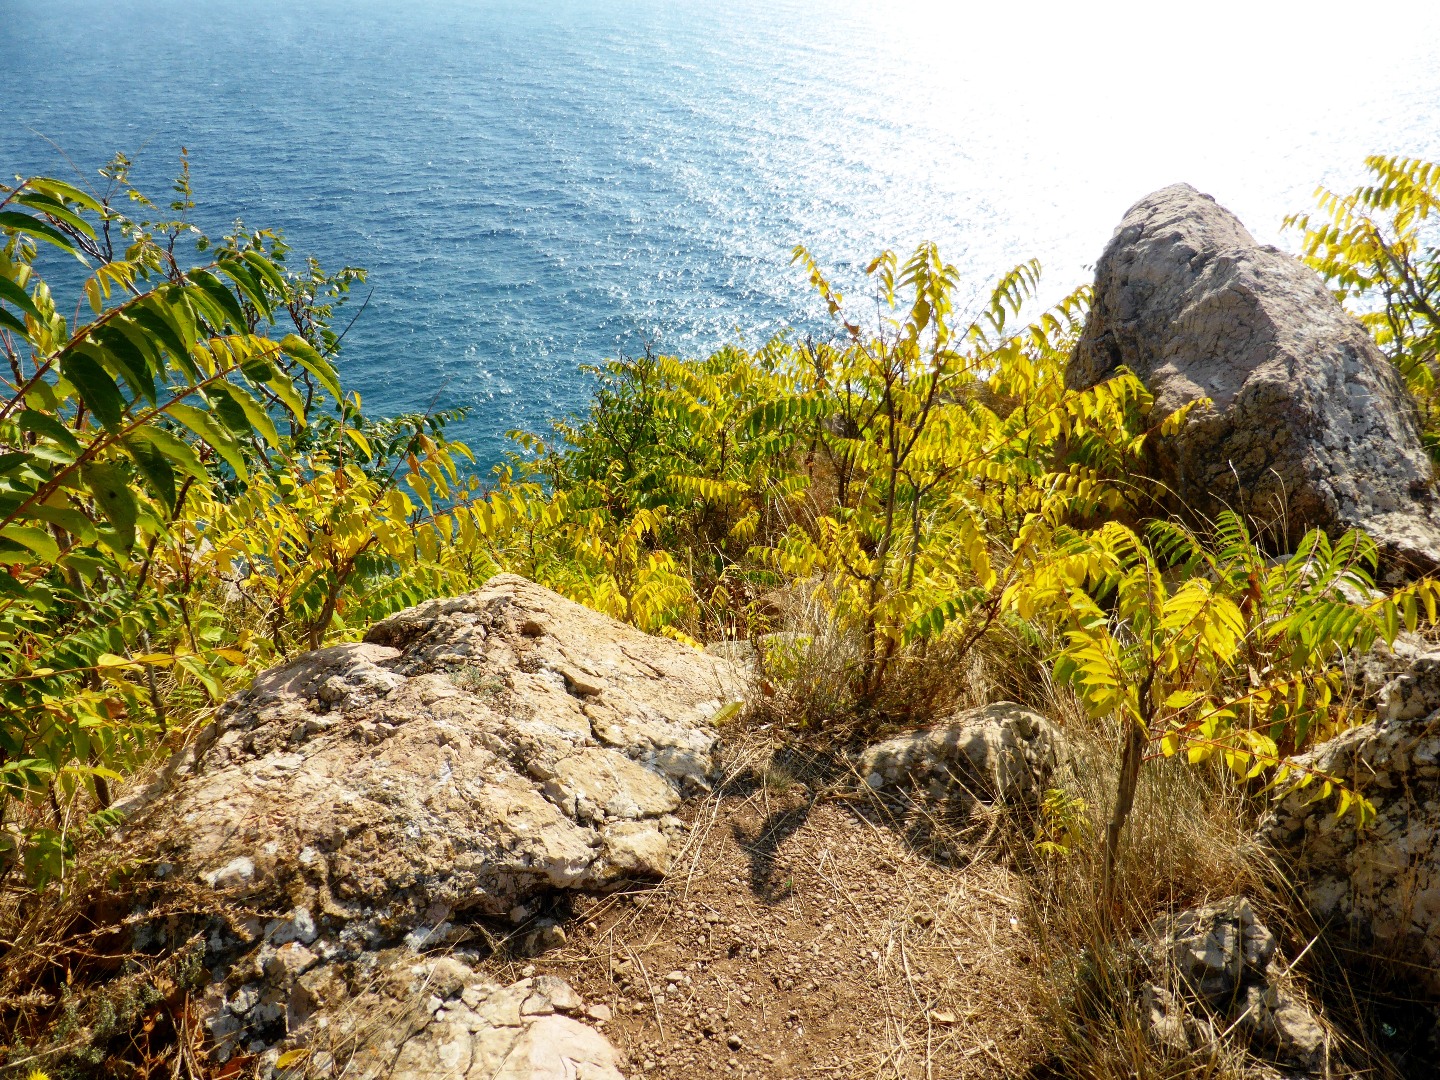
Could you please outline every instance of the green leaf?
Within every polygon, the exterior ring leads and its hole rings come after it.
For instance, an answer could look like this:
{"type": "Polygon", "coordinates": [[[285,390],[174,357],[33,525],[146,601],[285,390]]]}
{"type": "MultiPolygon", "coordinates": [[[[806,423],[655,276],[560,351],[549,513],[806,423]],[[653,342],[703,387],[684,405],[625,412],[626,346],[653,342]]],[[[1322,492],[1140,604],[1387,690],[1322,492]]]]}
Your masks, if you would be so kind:
{"type": "Polygon", "coordinates": [[[244,261],[232,257],[221,259],[217,264],[217,268],[236,282],[244,296],[249,300],[262,315],[269,316],[271,309],[270,303],[258,278],[244,261]]]}
{"type": "Polygon", "coordinates": [[[122,424],[126,403],[116,384],[97,362],[81,350],[72,350],[61,357],[61,373],[76,389],[85,403],[105,427],[113,431],[118,431],[122,424]]]}
{"type": "Polygon", "coordinates": [[[285,296],[286,288],[283,278],[273,262],[256,251],[251,250],[242,253],[242,257],[249,266],[266,280],[278,295],[285,296]]]}
{"type": "Polygon", "coordinates": [[[33,552],[46,562],[52,563],[59,557],[59,546],[53,537],[43,528],[12,523],[0,530],[0,537],[22,546],[33,552]]]}
{"type": "Polygon", "coordinates": [[[17,195],[14,199],[14,203],[26,206],[66,223],[93,240],[97,238],[92,226],[76,213],[54,198],[42,193],[36,192],[17,195]]]}
{"type": "Polygon", "coordinates": [[[67,183],[48,177],[34,177],[27,181],[26,186],[33,190],[63,201],[73,202],[94,213],[99,214],[103,212],[102,205],[91,195],[67,183]]]}
{"type": "Polygon", "coordinates": [[[0,309],[0,327],[8,329],[22,336],[26,336],[28,332],[23,322],[3,309],[0,309]]]}
{"type": "Polygon", "coordinates": [[[0,211],[0,229],[28,234],[47,241],[73,256],[84,265],[89,265],[83,255],[62,232],[30,215],[14,211],[0,211]]]}
{"type": "Polygon", "coordinates": [[[81,512],[77,510],[40,504],[32,507],[29,512],[36,518],[57,525],[85,544],[95,542],[97,535],[93,522],[81,512]]]}
{"type": "Polygon", "coordinates": [[[185,341],[172,323],[161,314],[165,302],[151,293],[145,298],[144,302],[133,306],[130,311],[133,319],[183,363],[189,364],[190,345],[185,341]]]}
{"type": "MultiPolygon", "coordinates": [[[[19,309],[39,321],[43,321],[41,314],[34,304],[30,296],[15,282],[0,274],[0,299],[12,304],[19,309]]],[[[25,332],[21,324],[21,333],[25,332]]]]}
{"type": "Polygon", "coordinates": [[[202,482],[208,481],[208,476],[202,462],[191,445],[171,432],[152,423],[136,429],[129,438],[143,440],[149,443],[158,451],[170,459],[171,463],[187,474],[202,482]]]}
{"type": "Polygon", "coordinates": [[[194,432],[220,455],[242,481],[247,478],[248,472],[238,443],[233,436],[220,425],[208,411],[184,404],[173,404],[166,409],[167,413],[194,432]]]}
{"type": "Polygon", "coordinates": [[[232,430],[241,435],[259,434],[272,446],[279,447],[280,440],[273,421],[264,408],[248,392],[228,382],[216,382],[207,387],[205,392],[212,405],[212,409],[232,430]]]}
{"type": "Polygon", "coordinates": [[[122,551],[128,551],[134,544],[136,523],[139,512],[139,506],[130,488],[125,469],[116,462],[88,463],[81,470],[82,483],[91,493],[118,537],[122,551]]]}
{"type": "Polygon", "coordinates": [[[157,401],[155,381],[150,359],[136,347],[129,337],[120,330],[107,325],[94,333],[91,338],[107,351],[125,376],[137,395],[142,396],[152,405],[157,401]]]}
{"type": "Polygon", "coordinates": [[[291,356],[318,380],[322,386],[338,403],[342,398],[342,393],[338,379],[332,367],[310,344],[297,334],[289,334],[280,343],[283,351],[291,356]]]}
{"type": "Polygon", "coordinates": [[[78,456],[82,451],[82,445],[72,432],[51,415],[37,410],[27,409],[19,413],[16,419],[17,426],[22,430],[49,440],[60,446],[71,455],[78,456]]]}
{"type": "Polygon", "coordinates": [[[163,453],[149,440],[127,438],[122,441],[152,491],[168,512],[173,512],[176,500],[176,489],[174,469],[163,453]]]}
{"type": "Polygon", "coordinates": [[[220,311],[237,332],[243,332],[248,326],[242,310],[230,289],[218,278],[206,270],[196,270],[189,274],[190,283],[220,311]]]}
{"type": "Polygon", "coordinates": [[[12,452],[0,453],[0,476],[7,475],[22,466],[27,461],[31,460],[31,456],[26,453],[16,451],[12,452]]]}

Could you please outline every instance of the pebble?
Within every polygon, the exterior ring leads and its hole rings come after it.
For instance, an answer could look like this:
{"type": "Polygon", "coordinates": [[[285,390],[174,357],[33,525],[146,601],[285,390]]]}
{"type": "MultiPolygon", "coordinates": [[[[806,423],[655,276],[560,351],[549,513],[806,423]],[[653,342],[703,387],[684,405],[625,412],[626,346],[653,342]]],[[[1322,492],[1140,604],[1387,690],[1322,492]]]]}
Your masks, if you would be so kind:
{"type": "Polygon", "coordinates": [[[732,1051],[736,1051],[740,1050],[743,1044],[741,1038],[738,1034],[732,1033],[727,1037],[726,1044],[732,1051]]]}

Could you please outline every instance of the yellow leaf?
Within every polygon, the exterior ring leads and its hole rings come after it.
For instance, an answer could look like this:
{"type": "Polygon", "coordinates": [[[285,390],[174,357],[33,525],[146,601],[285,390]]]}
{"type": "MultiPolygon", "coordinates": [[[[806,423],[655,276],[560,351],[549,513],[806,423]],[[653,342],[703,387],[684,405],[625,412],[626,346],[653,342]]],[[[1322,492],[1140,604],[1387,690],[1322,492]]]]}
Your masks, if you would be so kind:
{"type": "Polygon", "coordinates": [[[275,1064],[277,1068],[286,1068],[302,1061],[309,1056],[311,1052],[310,1048],[297,1048],[282,1053],[277,1059],[275,1064]]]}

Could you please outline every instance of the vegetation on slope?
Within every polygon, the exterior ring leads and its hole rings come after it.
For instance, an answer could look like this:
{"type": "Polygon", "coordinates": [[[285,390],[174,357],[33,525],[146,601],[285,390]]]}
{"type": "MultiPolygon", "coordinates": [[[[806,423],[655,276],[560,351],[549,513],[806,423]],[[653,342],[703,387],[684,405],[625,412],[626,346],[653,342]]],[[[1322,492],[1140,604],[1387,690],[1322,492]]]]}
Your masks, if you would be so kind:
{"type": "MultiPolygon", "coordinates": [[[[1011,696],[1088,718],[1111,742],[1107,827],[1057,826],[1041,848],[1057,858],[1081,845],[1095,856],[1103,921],[1149,916],[1153,892],[1125,898],[1121,837],[1150,757],[1176,757],[1203,769],[1197,790],[1232,791],[1217,771],[1275,790],[1314,785],[1343,811],[1366,812],[1334,779],[1293,766],[1293,753],[1364,718],[1336,675],[1336,659],[1433,618],[1440,589],[1424,580],[1390,595],[1374,590],[1375,548],[1362,534],[1314,535],[1278,562],[1261,551],[1238,515],[1197,527],[1156,517],[1145,475],[1147,447],[1185,423],[1184,413],[1160,417],[1140,381],[1125,373],[1084,392],[1064,389],[1063,368],[1088,306],[1083,288],[1034,318],[1023,314],[1040,278],[1033,262],[1002,276],[976,311],[959,310],[957,274],[932,245],[870,264],[866,302],[848,305],[803,248],[795,256],[835,318],[830,340],[780,336],[753,352],[730,346],[700,360],[649,355],[599,366],[591,409],[543,434],[518,434],[511,459],[483,483],[441,414],[372,421],[343,386],[336,321],[361,271],[295,263],[278,233],[241,229],[212,240],[189,223],[193,197],[184,173],[164,208],[133,190],[118,158],[100,195],[39,177],[0,191],[0,357],[8,368],[0,420],[0,879],[22,899],[66,889],[78,853],[113,823],[111,786],[182,743],[249,674],[297,651],[356,637],[374,619],[429,597],[466,591],[499,570],[515,571],[646,630],[693,642],[753,640],[768,675],[752,711],[824,740],[935,719],[968,694],[1011,696]]],[[[1418,397],[1433,444],[1440,257],[1419,238],[1440,193],[1440,167],[1372,158],[1377,183],[1344,198],[1322,194],[1321,214],[1294,218],[1309,261],[1359,309],[1418,397]]],[[[1090,815],[1085,803],[1057,792],[1051,816],[1090,815]]]]}

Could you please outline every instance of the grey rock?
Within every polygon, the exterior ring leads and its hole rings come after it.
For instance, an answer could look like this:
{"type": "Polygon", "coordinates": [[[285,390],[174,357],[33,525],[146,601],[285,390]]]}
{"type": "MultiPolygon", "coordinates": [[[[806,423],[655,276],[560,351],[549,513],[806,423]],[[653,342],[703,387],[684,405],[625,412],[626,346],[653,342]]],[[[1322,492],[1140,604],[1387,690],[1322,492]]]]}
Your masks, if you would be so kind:
{"type": "Polygon", "coordinates": [[[554,919],[538,919],[523,940],[521,951],[526,956],[540,956],[548,952],[564,947],[568,940],[568,936],[562,926],[554,919]]]}
{"type": "Polygon", "coordinates": [[[353,1080],[423,1080],[467,1076],[513,1080],[623,1080],[621,1053],[600,1033],[549,1008],[526,1010],[526,1003],[538,996],[530,979],[506,988],[495,984],[452,957],[421,961],[399,949],[368,956],[365,964],[335,964],[311,973],[307,992],[318,1005],[293,1022],[278,1048],[311,1050],[310,1059],[326,1054],[353,1080]]]}
{"type": "Polygon", "coordinates": [[[239,855],[218,868],[201,874],[201,879],[213,889],[233,889],[244,888],[250,885],[255,876],[255,864],[249,856],[239,855]]]}
{"type": "Polygon", "coordinates": [[[1140,984],[1136,1000],[1141,1022],[1152,1044],[1171,1057],[1182,1057],[1196,1050],[1218,1047],[1224,1032],[1237,1032],[1257,1055],[1316,1076],[1325,1069],[1328,1035],[1301,995],[1288,984],[1286,969],[1278,962],[1278,940],[1257,917],[1246,897],[1231,897],[1213,904],[1188,910],[1156,923],[1154,940],[1137,943],[1149,977],[1140,984]]]}
{"type": "Polygon", "coordinates": [[[1440,996],[1440,710],[1436,657],[1421,657],[1380,692],[1380,718],[1349,730],[1297,758],[1297,763],[1342,779],[1351,790],[1367,798],[1375,809],[1375,818],[1362,828],[1353,812],[1337,819],[1333,800],[1315,800],[1312,790],[1297,791],[1272,808],[1260,822],[1258,836],[1286,865],[1312,915],[1348,948],[1407,958],[1422,989],[1440,996]]]}
{"type": "Polygon", "coordinates": [[[557,976],[545,974],[536,976],[531,981],[533,992],[549,1001],[554,1010],[565,1013],[575,1013],[583,1008],[583,1000],[566,981],[557,976]]]}
{"type": "Polygon", "coordinates": [[[1270,931],[1256,919],[1248,899],[1237,897],[1212,905],[1186,911],[1165,923],[1164,932],[1173,966],[1189,990],[1211,1003],[1220,1003],[1232,998],[1246,980],[1262,979],[1278,943],[1270,931]]]}
{"type": "MultiPolygon", "coordinates": [[[[444,921],[423,917],[434,904],[456,913],[503,914],[534,894],[552,889],[604,889],[620,881],[663,874],[679,835],[671,815],[684,797],[705,789],[714,773],[715,732],[704,719],[742,690],[730,664],[677,643],[645,635],[517,577],[502,575],[468,596],[421,605],[374,626],[366,643],[319,650],[263,675],[225,706],[197,766],[128,829],[150,859],[187,867],[215,887],[290,898],[292,908],[346,922],[378,917],[402,934],[444,921]],[[320,687],[338,679],[347,689],[329,713],[330,728],[297,741],[320,687]],[[597,692],[578,696],[545,670],[601,670],[597,692]],[[483,645],[483,662],[467,660],[459,672],[437,660],[466,642],[483,645]],[[374,745],[360,736],[362,725],[392,733],[374,745]],[[539,638],[520,633],[528,619],[547,627],[539,638]]],[[[308,927],[272,932],[275,942],[305,939],[308,927]]]]}
{"type": "Polygon", "coordinates": [[[1324,1028],[1298,999],[1275,987],[1262,985],[1250,985],[1245,988],[1232,1012],[1236,1013],[1235,1026],[1283,1061],[1318,1074],[1324,1067],[1327,1035],[1324,1028]]]}
{"type": "Polygon", "coordinates": [[[884,741],[867,749],[856,764],[857,772],[867,786],[878,791],[905,786],[922,786],[939,796],[956,784],[979,797],[1023,805],[1036,805],[1060,768],[1068,759],[1067,743],[1057,727],[1038,713],[1012,702],[1001,702],[966,711],[935,727],[884,741]]]}
{"type": "Polygon", "coordinates": [[[1433,469],[1421,444],[1416,410],[1398,374],[1358,322],[1345,312],[1312,271],[1278,249],[1258,245],[1234,216],[1191,186],[1179,184],[1156,191],[1130,208],[1097,264],[1094,306],[1065,374],[1068,387],[1087,389],[1126,366],[1152,391],[1161,415],[1204,397],[1212,403],[1196,409],[1179,435],[1158,445],[1158,472],[1178,506],[1211,517],[1228,506],[1275,522],[1291,544],[1310,526],[1334,531],[1358,525],[1371,532],[1390,561],[1418,570],[1440,566],[1440,535],[1432,493],[1433,469]]]}
{"type": "MultiPolygon", "coordinates": [[[[254,1044],[300,1048],[331,1055],[346,1076],[443,1076],[617,1078],[619,1057],[601,1036],[564,1015],[584,1008],[570,986],[547,975],[502,992],[457,959],[434,953],[465,936],[468,917],[537,911],[530,899],[558,889],[608,890],[625,881],[661,877],[686,837],[676,811],[685,798],[706,791],[716,772],[716,733],[707,721],[745,686],[732,664],[667,639],[650,637],[515,576],[499,575],[474,594],[422,604],[375,625],[362,643],[317,650],[264,673],[225,706],[192,755],[127,804],[133,814],[115,839],[167,873],[151,875],[149,888],[160,909],[179,889],[198,918],[217,986],[206,998],[207,1021],[221,1057],[254,1044]],[[215,891],[211,911],[193,889],[197,879],[215,891]],[[253,915],[230,917],[237,899],[253,915]]],[[[536,954],[563,946],[566,930],[552,918],[523,925],[520,949],[536,954]]]]}
{"type": "Polygon", "coordinates": [[[1192,1047],[1186,1024],[1184,1010],[1170,991],[1146,981],[1141,985],[1139,1000],[1140,1015],[1148,1040],[1170,1057],[1180,1057],[1189,1053],[1192,1047]]]}

